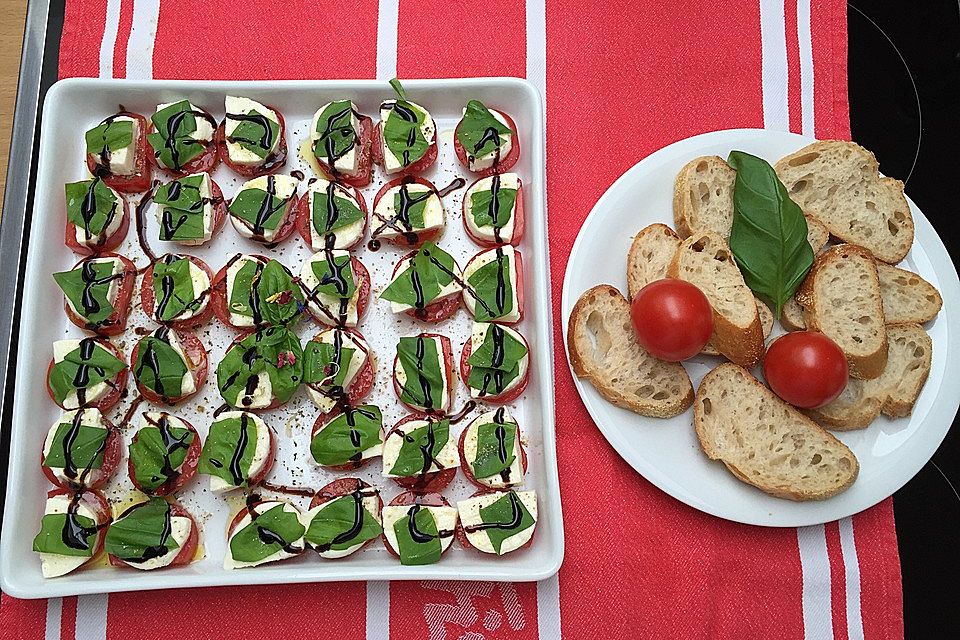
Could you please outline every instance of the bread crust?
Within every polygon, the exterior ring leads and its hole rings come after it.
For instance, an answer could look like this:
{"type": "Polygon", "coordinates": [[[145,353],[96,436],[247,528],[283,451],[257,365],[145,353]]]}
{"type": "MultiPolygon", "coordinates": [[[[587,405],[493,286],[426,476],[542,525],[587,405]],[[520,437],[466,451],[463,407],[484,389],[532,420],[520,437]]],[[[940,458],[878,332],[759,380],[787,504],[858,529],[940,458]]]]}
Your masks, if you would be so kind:
{"type": "MultiPolygon", "coordinates": [[[[654,223],[640,230],[635,236],[627,255],[627,266],[628,300],[632,300],[643,287],[650,283],[649,279],[642,278],[642,265],[647,263],[642,254],[648,242],[652,242],[652,236],[662,235],[675,241],[676,246],[680,245],[681,238],[669,226],[659,223],[654,223]]],[[[665,272],[662,277],[667,277],[665,272]]]]}

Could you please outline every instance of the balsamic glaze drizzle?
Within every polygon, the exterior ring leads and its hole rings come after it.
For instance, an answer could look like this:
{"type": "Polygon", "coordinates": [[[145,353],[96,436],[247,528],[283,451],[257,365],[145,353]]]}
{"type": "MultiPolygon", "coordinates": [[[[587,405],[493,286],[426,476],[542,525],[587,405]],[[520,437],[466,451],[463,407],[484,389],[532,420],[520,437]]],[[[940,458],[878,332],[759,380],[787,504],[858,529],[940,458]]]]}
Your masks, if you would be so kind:
{"type": "Polygon", "coordinates": [[[113,197],[110,210],[106,215],[101,232],[97,234],[92,231],[91,224],[97,212],[97,202],[95,190],[98,183],[102,182],[102,177],[96,176],[88,184],[84,197],[80,204],[80,212],[85,245],[98,247],[103,245],[109,236],[107,232],[111,223],[117,214],[118,202],[113,197]]]}
{"type": "Polygon", "coordinates": [[[373,215],[381,221],[380,226],[373,230],[371,235],[372,239],[377,239],[386,229],[390,229],[401,235],[408,244],[415,245],[419,240],[419,234],[415,232],[410,219],[411,210],[414,205],[427,200],[433,195],[438,193],[433,189],[415,194],[409,192],[409,185],[415,181],[409,177],[404,179],[399,188],[400,199],[392,217],[387,218],[374,209],[373,215]]]}
{"type": "Polygon", "coordinates": [[[468,533],[491,529],[512,530],[518,528],[522,521],[522,512],[521,503],[516,493],[511,491],[507,494],[511,507],[511,513],[510,520],[506,522],[483,522],[472,525],[465,526],[464,531],[468,533]]]}

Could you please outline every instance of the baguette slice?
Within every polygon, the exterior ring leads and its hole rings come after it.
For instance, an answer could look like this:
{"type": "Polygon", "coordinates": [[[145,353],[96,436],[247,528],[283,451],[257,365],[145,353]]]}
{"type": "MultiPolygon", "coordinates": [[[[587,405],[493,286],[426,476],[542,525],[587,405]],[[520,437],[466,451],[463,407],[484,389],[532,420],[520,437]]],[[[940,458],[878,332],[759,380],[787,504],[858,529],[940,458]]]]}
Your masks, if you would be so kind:
{"type": "Polygon", "coordinates": [[[650,225],[639,231],[632,242],[627,258],[627,276],[629,300],[633,299],[640,290],[649,283],[666,277],[667,268],[680,244],[680,239],[672,229],[665,225],[659,223],[650,225]]]}
{"type": "Polygon", "coordinates": [[[791,198],[807,213],[812,215],[829,229],[830,234],[844,242],[864,247],[878,259],[891,264],[899,262],[907,255],[913,242],[915,224],[903,191],[903,183],[893,178],[880,178],[878,162],[872,153],[852,142],[831,140],[817,142],[783,158],[775,164],[775,170],[786,187],[791,198]]]}
{"type": "Polygon", "coordinates": [[[835,246],[818,256],[796,295],[796,299],[804,307],[804,321],[807,328],[822,332],[836,342],[846,357],[852,378],[872,379],[881,375],[887,362],[887,339],[884,315],[876,264],[869,253],[860,247],[845,244],[835,246]]]}
{"type": "Polygon", "coordinates": [[[806,329],[806,324],[804,318],[804,310],[802,306],[795,298],[791,298],[783,305],[781,313],[781,325],[788,331],[801,331],[806,329]]]}
{"type": "Polygon", "coordinates": [[[893,418],[903,417],[910,414],[930,372],[932,355],[932,340],[920,325],[911,323],[888,325],[889,355],[886,368],[881,376],[872,380],[859,380],[851,378],[843,392],[836,400],[821,408],[807,411],[808,415],[819,423],[835,430],[852,430],[866,427],[882,413],[893,418]]]}
{"type": "Polygon", "coordinates": [[[711,339],[712,346],[721,354],[736,364],[749,368],[757,365],[764,351],[764,338],[755,296],[746,285],[729,248],[723,238],[714,232],[698,232],[682,242],[668,269],[668,276],[688,281],[701,289],[708,299],[714,311],[714,329],[711,339]]]}
{"type": "Polygon", "coordinates": [[[637,342],[630,315],[630,304],[617,289],[608,285],[598,285],[582,294],[570,315],[568,329],[568,347],[571,364],[577,377],[589,380],[602,396],[614,404],[645,416],[671,417],[683,412],[692,404],[693,388],[687,372],[681,364],[662,361],[652,356],[637,342]]]}
{"type": "Polygon", "coordinates": [[[722,461],[737,478],[777,497],[800,501],[826,499],[847,489],[856,479],[859,469],[858,461],[849,448],[806,416],[780,399],[743,368],[725,362],[707,374],[698,388],[694,405],[694,426],[702,448],[709,458],[722,461]]]}
{"type": "MultiPolygon", "coordinates": [[[[756,303],[761,325],[764,342],[766,342],[772,331],[774,323],[774,317],[768,306],[758,298],[756,298],[756,303]]],[[[706,355],[718,356],[721,355],[709,340],[701,352],[706,355]]]]}

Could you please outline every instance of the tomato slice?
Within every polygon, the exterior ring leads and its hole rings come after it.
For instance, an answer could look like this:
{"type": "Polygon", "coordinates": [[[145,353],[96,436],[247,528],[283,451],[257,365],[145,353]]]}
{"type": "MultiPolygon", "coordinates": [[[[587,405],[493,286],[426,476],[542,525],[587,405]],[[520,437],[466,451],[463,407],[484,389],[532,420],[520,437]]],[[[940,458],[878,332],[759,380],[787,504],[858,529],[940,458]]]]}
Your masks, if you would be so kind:
{"type": "MultiPolygon", "coordinates": [[[[156,296],[153,286],[154,262],[145,271],[141,284],[140,292],[141,300],[141,308],[153,321],[159,324],[166,324],[175,329],[193,329],[206,323],[213,314],[213,308],[212,299],[207,299],[207,303],[200,313],[190,318],[166,322],[161,321],[156,314],[156,296]]],[[[205,262],[196,256],[188,255],[182,255],[188,260],[206,273],[211,283],[211,289],[206,295],[212,298],[212,286],[214,277],[211,269],[205,262]]]]}
{"type": "MultiPolygon", "coordinates": [[[[461,468],[468,480],[483,491],[489,491],[493,489],[479,481],[474,474],[471,466],[465,455],[465,443],[467,434],[477,419],[474,419],[462,432],[458,442],[458,449],[460,458],[461,468]]],[[[526,474],[528,466],[528,460],[526,451],[519,437],[515,442],[515,451],[519,450],[521,461],[522,473],[526,474]]],[[[516,485],[522,484],[522,478],[516,485]]]]}
{"type": "MultiPolygon", "coordinates": [[[[116,295],[112,302],[115,311],[109,316],[99,323],[90,323],[72,309],[66,299],[64,299],[64,310],[69,320],[75,325],[82,329],[94,332],[102,336],[112,336],[121,334],[125,329],[131,306],[131,300],[137,274],[137,268],[130,260],[123,256],[115,253],[105,253],[94,257],[99,258],[115,258],[120,260],[122,265],[122,277],[118,279],[118,286],[116,295]]],[[[92,256],[77,263],[73,268],[78,268],[92,256]]]]}
{"type": "MultiPolygon", "coordinates": [[[[456,532],[456,538],[464,548],[479,551],[470,541],[462,524],[458,521],[456,532]]],[[[496,493],[506,493],[502,490],[496,490],[486,487],[468,497],[473,498],[496,493]]],[[[518,551],[529,547],[532,543],[535,536],[536,527],[534,525],[533,532],[529,540],[514,551],[518,551]]],[[[485,552],[479,552],[486,556],[491,555],[485,552]]]]}
{"type": "MultiPolygon", "coordinates": [[[[412,309],[404,311],[405,314],[414,319],[423,321],[431,324],[435,324],[447,319],[453,315],[459,309],[461,294],[457,292],[431,303],[420,309],[412,309]]],[[[395,278],[401,266],[416,255],[417,251],[412,251],[400,259],[395,265],[393,271],[392,278],[395,278]]]]}
{"type": "MultiPolygon", "coordinates": [[[[315,493],[310,504],[309,508],[313,509],[323,504],[331,501],[337,498],[350,495],[356,491],[373,488],[371,485],[358,478],[349,477],[335,480],[324,486],[315,493]]],[[[383,501],[378,490],[377,495],[377,515],[379,516],[382,511],[383,505],[383,501]]],[[[376,538],[371,538],[362,545],[358,551],[368,546],[376,538]]]]}
{"type": "MultiPolygon", "coordinates": [[[[357,319],[358,324],[363,318],[368,308],[371,294],[371,281],[369,272],[358,258],[351,256],[351,266],[353,270],[357,293],[357,319]]],[[[307,311],[317,323],[327,326],[338,326],[338,320],[324,313],[317,313],[314,306],[321,306],[309,295],[305,286],[301,290],[308,299],[307,311]]]]}
{"type": "MultiPolygon", "coordinates": [[[[453,400],[455,379],[454,378],[454,368],[451,343],[448,337],[433,333],[422,333],[418,335],[428,338],[440,338],[442,349],[442,356],[447,384],[447,391],[448,405],[453,400]]],[[[403,401],[401,394],[402,390],[397,381],[395,373],[399,364],[399,358],[395,356],[393,368],[393,375],[394,389],[398,398],[407,407],[416,412],[424,411],[424,408],[411,405],[403,401]]],[[[441,413],[449,408],[448,406],[434,410],[434,413],[441,413]]]]}
{"type": "MultiPolygon", "coordinates": [[[[522,379],[517,386],[500,394],[489,394],[475,399],[477,400],[493,404],[505,404],[515,401],[525,390],[529,381],[529,365],[525,372],[522,379]]],[[[461,353],[460,366],[460,374],[463,381],[469,388],[468,381],[472,368],[468,361],[472,353],[472,341],[468,340],[465,344],[461,353]]],[[[527,347],[528,357],[530,352],[529,345],[525,339],[518,333],[525,346],[527,347]]]]}
{"type": "Polygon", "coordinates": [[[111,188],[120,193],[139,193],[149,190],[152,177],[151,164],[149,158],[151,148],[146,137],[148,129],[150,125],[146,118],[140,114],[128,112],[121,112],[117,114],[135,119],[139,125],[139,134],[134,148],[135,152],[134,171],[130,174],[125,175],[112,173],[106,168],[98,164],[98,157],[92,154],[86,154],[86,162],[89,172],[95,176],[101,176],[104,182],[111,188]]]}
{"type": "MultiPolygon", "coordinates": [[[[425,172],[429,167],[435,163],[438,155],[438,149],[436,139],[436,131],[423,156],[416,161],[389,174],[399,176],[413,176],[425,172]]],[[[383,122],[378,122],[373,131],[373,158],[376,163],[383,166],[384,164],[384,145],[382,133],[383,122]]]]}
{"type": "MultiPolygon", "coordinates": [[[[443,506],[447,507],[451,506],[448,500],[442,495],[435,491],[406,491],[393,498],[388,506],[412,506],[415,504],[438,507],[443,506]]],[[[393,548],[385,533],[381,537],[386,548],[393,556],[399,558],[399,554],[397,550],[393,548]]]]}
{"type": "Polygon", "coordinates": [[[372,152],[374,127],[371,118],[367,116],[360,116],[359,121],[360,129],[359,134],[360,144],[357,150],[358,158],[358,167],[356,172],[351,174],[341,172],[331,168],[328,162],[315,156],[318,165],[323,173],[323,177],[332,181],[338,181],[356,188],[362,188],[370,184],[372,177],[373,154],[372,152]]]}
{"type": "Polygon", "coordinates": [[[287,156],[286,131],[285,120],[280,111],[268,105],[263,105],[277,114],[279,129],[278,133],[279,143],[277,149],[273,154],[269,154],[260,164],[249,166],[234,163],[229,156],[225,132],[225,121],[220,123],[215,132],[214,139],[219,157],[229,168],[243,177],[252,178],[276,173],[286,164],[287,156]]]}
{"type": "MultiPolygon", "coordinates": [[[[518,180],[518,186],[513,215],[514,217],[514,225],[512,233],[508,243],[514,246],[519,246],[525,231],[525,225],[523,201],[523,190],[522,181],[518,180]]],[[[465,231],[470,239],[480,246],[491,248],[504,243],[499,243],[494,240],[485,239],[476,235],[467,223],[469,214],[468,199],[465,195],[462,202],[462,218],[464,225],[465,231]]],[[[485,178],[480,178],[475,183],[485,178]]]]}
{"type": "Polygon", "coordinates": [[[478,171],[472,171],[469,166],[468,155],[466,151],[459,141],[457,135],[462,119],[458,124],[454,133],[454,146],[455,152],[460,163],[466,170],[471,171],[481,177],[487,177],[499,173],[503,173],[508,171],[515,165],[519,158],[520,154],[520,144],[517,126],[515,122],[509,115],[502,111],[495,110],[506,119],[509,127],[513,133],[511,141],[511,148],[506,157],[501,158],[499,162],[486,169],[478,171]]]}
{"type": "MultiPolygon", "coordinates": [[[[518,250],[514,250],[514,264],[515,280],[514,287],[517,296],[518,316],[517,320],[510,320],[496,319],[493,321],[502,324],[513,325],[522,321],[524,312],[524,274],[522,254],[518,250]]],[[[479,253],[470,259],[464,269],[464,274],[468,270],[471,264],[478,258],[492,249],[488,249],[479,253]]],[[[465,288],[461,296],[465,299],[472,294],[468,291],[465,288]]],[[[497,246],[508,246],[506,245],[494,245],[494,249],[497,246]]],[[[466,305],[469,312],[469,306],[466,305]]]]}
{"type": "MultiPolygon", "coordinates": [[[[296,228],[306,245],[315,253],[326,248],[323,243],[315,243],[311,232],[312,218],[310,191],[308,190],[298,201],[296,212],[296,228]]],[[[363,195],[357,187],[352,187],[351,194],[355,203],[364,214],[364,227],[357,239],[349,245],[335,246],[336,249],[352,249],[361,244],[364,238],[368,221],[368,209],[363,195]]]]}
{"type": "MultiPolygon", "coordinates": [[[[176,477],[171,480],[169,479],[154,490],[151,495],[163,496],[174,494],[196,475],[200,456],[202,451],[202,444],[200,436],[192,424],[180,417],[186,428],[194,434],[194,438],[188,448],[183,462],[176,477]]],[[[137,490],[150,494],[137,481],[132,460],[128,454],[127,470],[131,481],[137,490]]],[[[133,436],[133,442],[137,441],[139,437],[139,431],[133,436]]]]}
{"type": "Polygon", "coordinates": [[[120,223],[116,231],[104,238],[100,243],[93,247],[82,244],[76,240],[76,233],[84,233],[68,220],[66,221],[65,234],[65,245],[75,253],[84,256],[100,255],[115,250],[125,239],[129,229],[130,223],[129,205],[124,198],[120,223]]]}
{"type": "Polygon", "coordinates": [[[58,487],[74,490],[79,486],[89,489],[98,489],[104,486],[112,477],[120,463],[122,454],[121,450],[122,440],[117,429],[105,416],[100,416],[107,430],[102,463],[99,469],[90,469],[80,483],[65,482],[60,478],[48,467],[43,464],[43,447],[41,446],[40,458],[41,462],[41,470],[50,482],[58,487]]]}
{"type": "MultiPolygon", "coordinates": [[[[426,492],[439,492],[446,488],[456,477],[456,467],[451,467],[414,476],[406,477],[396,477],[391,479],[403,488],[419,493],[426,492]]],[[[397,422],[387,433],[384,441],[406,424],[418,420],[436,420],[438,416],[421,413],[417,413],[406,416],[397,422]]]]}
{"type": "Polygon", "coordinates": [[[374,197],[372,213],[372,230],[371,235],[373,239],[381,239],[397,246],[413,248],[418,248],[426,242],[435,240],[442,233],[443,227],[426,230],[413,230],[405,232],[398,236],[381,236],[386,230],[397,231],[391,227],[390,221],[377,214],[377,206],[382,198],[386,196],[391,190],[404,184],[416,183],[427,187],[439,197],[436,187],[432,182],[420,177],[405,175],[394,179],[384,184],[374,197]]]}
{"type": "MultiPolygon", "coordinates": [[[[172,397],[168,396],[161,396],[138,381],[135,371],[134,377],[138,392],[147,400],[152,403],[172,406],[198,393],[205,383],[208,376],[208,361],[207,352],[202,343],[196,335],[187,331],[178,331],[171,330],[175,333],[186,357],[186,363],[194,382],[195,390],[187,394],[172,397]]],[[[138,341],[135,345],[131,354],[131,366],[135,366],[138,357],[140,342],[138,341]]]]}
{"type": "MultiPolygon", "coordinates": [[[[109,390],[104,395],[94,402],[88,402],[85,406],[99,409],[104,414],[119,401],[126,387],[129,367],[120,371],[114,378],[107,382],[109,390]]],[[[124,355],[111,341],[103,339],[95,339],[96,343],[122,361],[126,362],[124,355]]],[[[50,374],[55,364],[54,358],[50,358],[46,375],[48,395],[62,409],[67,410],[63,405],[57,402],[54,396],[53,391],[49,383],[50,374]]]]}
{"type": "MultiPolygon", "coordinates": [[[[180,169],[170,168],[161,165],[152,144],[148,146],[153,153],[148,153],[153,165],[165,173],[175,177],[182,177],[197,173],[213,173],[220,161],[220,156],[216,139],[216,125],[214,135],[205,145],[204,151],[183,165],[180,169]]],[[[155,127],[151,123],[149,132],[155,131],[155,127]]]]}
{"type": "MultiPolygon", "coordinates": [[[[180,517],[189,518],[191,522],[191,528],[187,538],[184,542],[178,549],[175,557],[169,564],[162,568],[181,566],[189,564],[194,560],[199,542],[199,529],[195,518],[176,500],[170,499],[168,501],[171,507],[171,517],[180,517]]],[[[109,557],[110,564],[117,567],[132,567],[137,568],[136,564],[127,562],[111,554],[109,557]]]]}

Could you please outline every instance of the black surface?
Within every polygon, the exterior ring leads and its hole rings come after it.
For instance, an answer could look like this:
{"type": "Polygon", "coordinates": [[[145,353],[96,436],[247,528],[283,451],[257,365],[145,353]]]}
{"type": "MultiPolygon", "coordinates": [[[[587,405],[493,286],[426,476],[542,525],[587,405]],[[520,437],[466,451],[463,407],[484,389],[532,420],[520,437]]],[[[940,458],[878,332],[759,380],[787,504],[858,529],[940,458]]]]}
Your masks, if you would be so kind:
{"type": "MultiPolygon", "coordinates": [[[[957,0],[937,0],[923,3],[861,0],[851,3],[848,13],[849,37],[849,90],[853,139],[875,152],[884,173],[907,181],[906,191],[929,218],[956,262],[960,256],[960,191],[955,172],[960,144],[960,16],[957,0]]],[[[960,487],[960,431],[956,422],[932,461],[893,497],[903,578],[906,638],[960,638],[960,607],[958,603],[960,572],[960,498],[953,487],[960,487]]]]}

